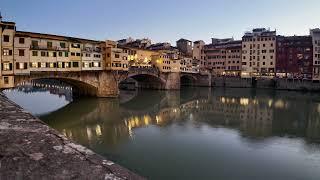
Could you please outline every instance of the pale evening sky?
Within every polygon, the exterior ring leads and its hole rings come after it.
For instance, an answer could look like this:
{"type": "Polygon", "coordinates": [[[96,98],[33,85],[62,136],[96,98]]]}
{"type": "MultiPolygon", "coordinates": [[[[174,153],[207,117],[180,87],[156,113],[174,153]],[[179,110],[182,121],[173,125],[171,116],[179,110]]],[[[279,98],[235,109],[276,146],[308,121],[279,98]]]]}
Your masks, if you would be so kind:
{"type": "Polygon", "coordinates": [[[241,38],[244,32],[255,27],[265,27],[273,29],[277,29],[278,34],[283,35],[308,35],[310,28],[320,27],[320,0],[1,0],[0,7],[4,20],[17,22],[17,30],[56,34],[101,40],[108,39],[116,40],[127,37],[140,38],[146,37],[150,38],[155,42],[169,41],[174,45],[176,40],[180,38],[186,38],[194,41],[202,39],[209,43],[211,37],[222,38],[233,37],[237,39],[241,38]]]}

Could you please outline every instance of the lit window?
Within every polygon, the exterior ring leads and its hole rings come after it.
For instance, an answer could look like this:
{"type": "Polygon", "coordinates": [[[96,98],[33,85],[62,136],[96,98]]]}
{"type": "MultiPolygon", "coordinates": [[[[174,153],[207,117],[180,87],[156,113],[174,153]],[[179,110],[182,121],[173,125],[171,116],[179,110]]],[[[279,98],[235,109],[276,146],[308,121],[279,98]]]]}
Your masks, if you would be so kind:
{"type": "Polygon", "coordinates": [[[8,71],[12,70],[12,63],[3,63],[3,71],[8,71]]]}
{"type": "Polygon", "coordinates": [[[84,64],[83,62],[83,66],[86,68],[89,68],[89,64],[90,63],[86,62],[84,64]]]}
{"type": "Polygon", "coordinates": [[[63,68],[63,66],[62,62],[58,62],[58,68],[63,68]]]}
{"type": "Polygon", "coordinates": [[[7,49],[3,49],[3,55],[6,56],[11,56],[12,54],[12,50],[7,49]]]}
{"type": "Polygon", "coordinates": [[[41,64],[41,68],[46,68],[46,63],[42,62],[41,64]]]}
{"type": "Polygon", "coordinates": [[[34,62],[33,62],[31,67],[33,68],[37,68],[38,67],[38,63],[34,62]]]}
{"type": "Polygon", "coordinates": [[[93,63],[94,67],[100,67],[100,63],[99,62],[95,62],[93,63]]]}

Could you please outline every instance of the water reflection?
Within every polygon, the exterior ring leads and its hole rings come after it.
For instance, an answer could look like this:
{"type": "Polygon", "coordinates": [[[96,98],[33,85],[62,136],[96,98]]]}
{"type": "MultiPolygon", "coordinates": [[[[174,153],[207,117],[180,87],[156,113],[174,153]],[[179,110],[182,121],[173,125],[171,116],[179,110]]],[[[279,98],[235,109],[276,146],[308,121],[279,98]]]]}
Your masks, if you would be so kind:
{"type": "Polygon", "coordinates": [[[156,93],[149,91],[139,94],[129,101],[121,104],[118,100],[102,99],[82,99],[74,102],[62,109],[41,118],[46,122],[61,131],[67,136],[85,144],[96,140],[103,141],[103,143],[116,145],[123,140],[133,138],[134,134],[133,129],[156,125],[162,127],[168,126],[173,123],[178,123],[182,121],[191,121],[195,126],[199,123],[205,123],[213,127],[226,127],[240,130],[242,135],[251,138],[266,138],[272,136],[302,137],[311,142],[317,142],[320,138],[320,120],[319,106],[320,98],[314,95],[289,92],[284,92],[262,91],[258,94],[254,91],[243,90],[239,89],[219,90],[212,91],[207,89],[195,90],[190,89],[185,93],[189,93],[188,97],[182,98],[179,92],[168,92],[160,91],[156,93]]]}
{"type": "Polygon", "coordinates": [[[121,99],[106,99],[86,98],[76,99],[66,106],[48,114],[40,115],[41,119],[70,138],[119,163],[151,179],[310,179],[318,179],[320,175],[320,109],[320,95],[281,91],[244,89],[216,89],[198,88],[179,91],[149,91],[137,92],[133,91],[121,92],[121,99]]]}

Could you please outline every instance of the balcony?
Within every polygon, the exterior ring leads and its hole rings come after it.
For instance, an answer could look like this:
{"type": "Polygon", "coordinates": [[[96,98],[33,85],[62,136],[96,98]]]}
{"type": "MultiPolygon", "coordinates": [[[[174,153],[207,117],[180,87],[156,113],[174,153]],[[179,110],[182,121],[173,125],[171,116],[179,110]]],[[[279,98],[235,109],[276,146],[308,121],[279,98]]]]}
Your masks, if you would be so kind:
{"type": "Polygon", "coordinates": [[[59,50],[59,48],[55,46],[50,47],[41,45],[31,45],[30,48],[32,50],[47,50],[54,51],[59,50]]]}

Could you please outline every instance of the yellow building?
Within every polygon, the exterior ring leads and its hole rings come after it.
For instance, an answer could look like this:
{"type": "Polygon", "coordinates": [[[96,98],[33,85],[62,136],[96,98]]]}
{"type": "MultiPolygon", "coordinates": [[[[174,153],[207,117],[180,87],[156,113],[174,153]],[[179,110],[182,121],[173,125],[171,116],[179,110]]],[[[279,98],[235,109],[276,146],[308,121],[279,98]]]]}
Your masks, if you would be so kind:
{"type": "Polygon", "coordinates": [[[159,54],[155,55],[152,56],[152,61],[151,61],[154,66],[158,68],[160,72],[180,72],[180,66],[181,68],[180,60],[178,59],[173,58],[172,54],[171,54],[160,52],[159,54]]]}
{"type": "Polygon", "coordinates": [[[152,56],[155,55],[159,54],[158,52],[144,49],[133,48],[129,47],[123,47],[124,52],[128,54],[128,57],[129,65],[135,67],[144,68],[148,68],[152,67],[152,62],[151,64],[152,56]]]}
{"type": "Polygon", "coordinates": [[[106,70],[111,70],[128,71],[129,66],[128,63],[128,54],[124,52],[124,50],[120,48],[117,47],[117,42],[108,40],[104,41],[106,42],[101,43],[102,53],[103,58],[105,61],[105,66],[106,70]]]}
{"type": "Polygon", "coordinates": [[[0,72],[0,87],[5,88],[9,88],[14,86],[14,75],[13,77],[14,70],[13,65],[14,67],[14,52],[13,54],[14,49],[14,45],[15,27],[15,23],[13,22],[8,22],[2,21],[2,19],[0,16],[0,63],[1,61],[0,67],[1,65],[0,72]]]}

